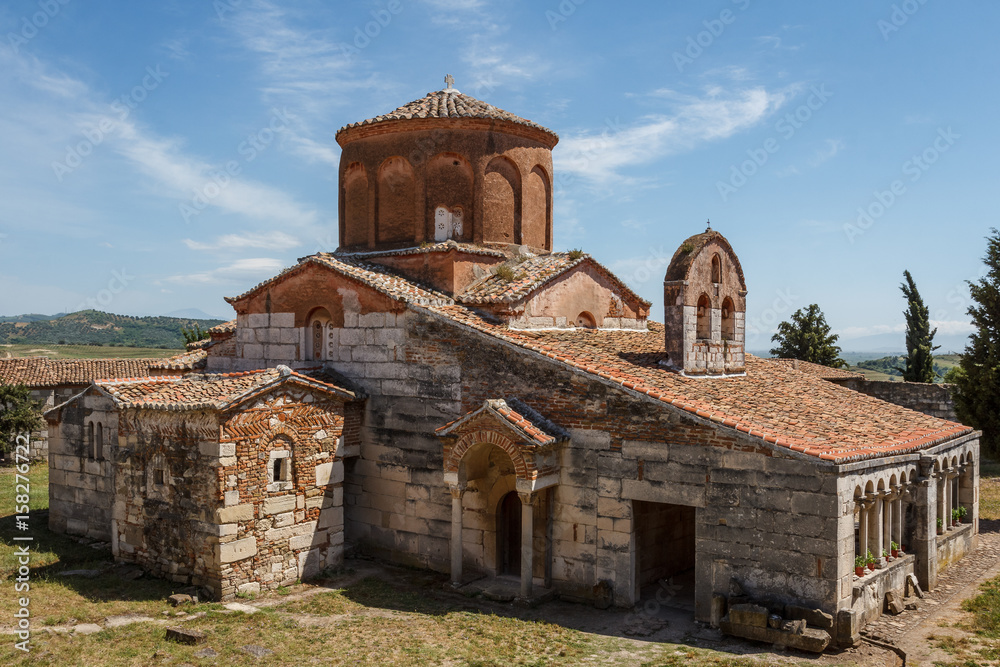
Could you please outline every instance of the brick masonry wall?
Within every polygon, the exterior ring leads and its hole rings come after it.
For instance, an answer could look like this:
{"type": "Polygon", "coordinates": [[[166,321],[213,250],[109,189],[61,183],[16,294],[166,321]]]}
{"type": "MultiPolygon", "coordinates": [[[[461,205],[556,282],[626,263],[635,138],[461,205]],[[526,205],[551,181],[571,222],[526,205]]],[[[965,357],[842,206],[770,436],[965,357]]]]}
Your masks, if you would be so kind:
{"type": "Polygon", "coordinates": [[[957,421],[952,393],[953,385],[882,381],[874,381],[858,379],[848,379],[837,383],[848,388],[912,410],[951,421],[957,421]]]}

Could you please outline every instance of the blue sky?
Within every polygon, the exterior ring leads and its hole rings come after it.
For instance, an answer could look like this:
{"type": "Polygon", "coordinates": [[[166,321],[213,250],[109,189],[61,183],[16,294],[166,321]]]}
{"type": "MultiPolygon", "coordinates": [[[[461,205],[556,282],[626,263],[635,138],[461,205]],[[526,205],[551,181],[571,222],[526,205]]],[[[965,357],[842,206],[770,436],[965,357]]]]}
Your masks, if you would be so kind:
{"type": "Polygon", "coordinates": [[[307,254],[336,248],[337,128],[385,112],[443,86],[443,76],[452,73],[457,89],[554,129],[562,139],[556,148],[555,235],[557,249],[584,248],[653,302],[653,319],[661,319],[662,279],[670,255],[687,236],[704,230],[707,219],[733,243],[748,277],[749,348],[767,348],[770,330],[797,308],[818,302],[847,347],[865,335],[895,333],[902,344],[901,272],[911,270],[943,336],[968,333],[965,280],[978,277],[989,227],[998,226],[995,157],[998,141],[996,73],[1000,6],[982,0],[957,3],[929,0],[814,3],[750,0],[609,3],[596,0],[405,0],[333,3],[244,0],[85,3],[79,0],[8,0],[0,8],[0,314],[71,311],[86,307],[139,316],[194,308],[226,318],[233,312],[221,297],[238,294],[307,254]]]}

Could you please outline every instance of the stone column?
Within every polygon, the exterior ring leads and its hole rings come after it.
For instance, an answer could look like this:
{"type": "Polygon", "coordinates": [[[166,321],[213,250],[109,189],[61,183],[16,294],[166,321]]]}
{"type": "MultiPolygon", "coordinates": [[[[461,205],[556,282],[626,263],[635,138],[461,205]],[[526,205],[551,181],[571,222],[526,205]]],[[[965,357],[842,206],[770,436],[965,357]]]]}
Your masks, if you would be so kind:
{"type": "Polygon", "coordinates": [[[880,558],[881,554],[882,535],[881,500],[878,493],[871,493],[866,496],[869,502],[869,520],[868,525],[869,529],[867,549],[871,551],[876,560],[880,558]]]}
{"type": "Polygon", "coordinates": [[[518,493],[522,503],[522,517],[521,526],[522,530],[521,543],[521,597],[528,600],[532,594],[533,562],[534,551],[533,538],[533,525],[534,505],[538,496],[532,492],[518,493]]]}
{"type": "Polygon", "coordinates": [[[920,475],[915,485],[915,523],[911,548],[916,557],[915,570],[919,584],[926,590],[932,590],[936,587],[937,571],[937,554],[936,513],[934,508],[939,505],[937,494],[938,484],[933,472],[934,458],[928,457],[920,459],[920,475]]]}
{"type": "Polygon", "coordinates": [[[869,503],[861,497],[857,501],[859,517],[858,553],[855,555],[864,557],[868,548],[868,513],[869,503]]]}
{"type": "Polygon", "coordinates": [[[891,555],[890,544],[892,537],[892,510],[895,503],[894,496],[888,491],[881,493],[883,510],[883,531],[882,548],[887,554],[891,555]]]}
{"type": "MultiPolygon", "coordinates": [[[[942,519],[942,532],[946,531],[948,522],[946,513],[947,509],[947,503],[946,499],[947,493],[946,480],[942,473],[935,473],[933,478],[935,479],[935,490],[937,494],[936,501],[937,513],[936,518],[942,519]]],[[[936,530],[936,520],[935,522],[935,532],[936,530]]]]}
{"type": "Polygon", "coordinates": [[[903,543],[903,496],[905,492],[902,485],[898,485],[893,488],[895,499],[893,514],[893,528],[892,532],[893,536],[892,540],[901,548],[903,543]]]}
{"type": "Polygon", "coordinates": [[[461,585],[463,571],[463,548],[462,544],[463,526],[463,503],[462,499],[465,489],[464,485],[452,485],[450,489],[452,500],[451,552],[451,582],[456,587],[461,585]]]}

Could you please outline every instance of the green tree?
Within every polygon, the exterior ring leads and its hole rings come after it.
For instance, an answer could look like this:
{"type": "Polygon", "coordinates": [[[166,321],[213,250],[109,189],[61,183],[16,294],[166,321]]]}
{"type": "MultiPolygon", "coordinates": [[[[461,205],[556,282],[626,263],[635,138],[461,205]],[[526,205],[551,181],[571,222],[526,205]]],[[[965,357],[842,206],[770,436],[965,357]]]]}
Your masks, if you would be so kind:
{"type": "Polygon", "coordinates": [[[932,352],[940,346],[933,346],[933,338],[938,329],[930,330],[929,310],[924,303],[908,270],[904,270],[905,282],[899,285],[908,304],[903,314],[906,320],[906,340],[907,354],[905,368],[898,368],[903,374],[903,381],[927,383],[932,383],[937,376],[934,368],[932,352]]]}
{"type": "Polygon", "coordinates": [[[985,451],[995,454],[1000,452],[1000,232],[993,228],[991,237],[987,237],[987,252],[983,260],[987,268],[985,276],[976,282],[969,281],[970,296],[974,303],[967,311],[972,320],[974,330],[960,362],[962,372],[954,374],[956,410],[960,420],[982,431],[982,446],[985,451]]]}
{"type": "Polygon", "coordinates": [[[186,346],[198,341],[209,338],[211,336],[207,331],[203,332],[200,328],[199,324],[195,323],[193,329],[182,328],[181,332],[184,338],[186,346]]]}
{"type": "Polygon", "coordinates": [[[778,330],[772,337],[772,342],[777,342],[778,346],[769,351],[775,357],[801,360],[837,368],[847,366],[846,362],[838,357],[842,349],[834,343],[840,338],[835,334],[830,334],[830,327],[827,323],[824,315],[817,304],[811,304],[804,310],[799,308],[791,317],[791,321],[780,322],[778,330]]]}
{"type": "Polygon", "coordinates": [[[23,384],[0,384],[0,452],[6,454],[12,451],[16,437],[20,434],[27,434],[40,428],[43,423],[40,411],[40,403],[32,399],[29,388],[23,384]]]}

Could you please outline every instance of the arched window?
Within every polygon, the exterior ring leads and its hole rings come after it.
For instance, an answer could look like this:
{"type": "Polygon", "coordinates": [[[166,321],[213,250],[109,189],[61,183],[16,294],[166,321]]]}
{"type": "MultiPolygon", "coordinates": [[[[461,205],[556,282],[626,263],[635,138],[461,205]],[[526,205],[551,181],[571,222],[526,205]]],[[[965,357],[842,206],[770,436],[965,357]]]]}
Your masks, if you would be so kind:
{"type": "Polygon", "coordinates": [[[734,305],[732,299],[727,297],[723,302],[721,316],[721,327],[723,340],[736,340],[736,333],[734,305]]]}
{"type": "Polygon", "coordinates": [[[87,432],[87,453],[90,458],[94,458],[95,444],[95,426],[93,421],[88,423],[87,432]]]}
{"type": "Polygon", "coordinates": [[[596,328],[596,320],[592,314],[587,311],[583,311],[576,317],[576,326],[580,328],[585,328],[592,329],[596,328]]]}
{"type": "Polygon", "coordinates": [[[712,283],[721,283],[721,260],[719,255],[715,254],[712,259],[712,265],[711,269],[712,273],[712,283]]]}
{"type": "Polygon", "coordinates": [[[456,153],[443,153],[433,157],[425,167],[426,203],[429,214],[433,216],[432,223],[434,227],[429,236],[436,242],[452,239],[458,241],[472,240],[471,219],[467,219],[473,204],[473,168],[466,158],[456,153]]]}
{"type": "Polygon", "coordinates": [[[707,295],[703,294],[699,297],[697,308],[697,316],[696,337],[699,339],[711,339],[711,317],[710,313],[711,307],[710,301],[707,295]]]}
{"type": "Polygon", "coordinates": [[[103,425],[98,422],[96,429],[96,437],[93,458],[96,460],[103,460],[103,425]]]}
{"type": "Polygon", "coordinates": [[[306,350],[305,359],[313,361],[323,361],[330,358],[329,350],[332,343],[330,339],[332,332],[332,319],[328,311],[321,307],[314,310],[309,316],[306,333],[306,350]]]}

